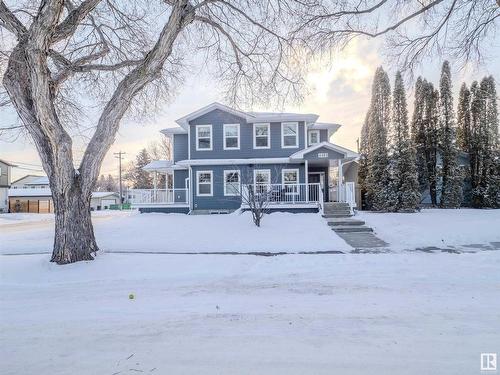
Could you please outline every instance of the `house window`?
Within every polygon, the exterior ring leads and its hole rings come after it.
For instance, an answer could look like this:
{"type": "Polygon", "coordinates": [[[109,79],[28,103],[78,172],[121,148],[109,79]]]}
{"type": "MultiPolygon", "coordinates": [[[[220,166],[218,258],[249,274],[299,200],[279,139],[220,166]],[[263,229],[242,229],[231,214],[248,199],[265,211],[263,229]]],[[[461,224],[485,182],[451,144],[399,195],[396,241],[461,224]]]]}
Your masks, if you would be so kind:
{"type": "Polygon", "coordinates": [[[240,142],[240,125],[238,124],[225,124],[223,125],[224,135],[224,149],[227,150],[237,150],[241,147],[239,146],[240,142]]]}
{"type": "Polygon", "coordinates": [[[212,150],[212,125],[196,125],[196,150],[199,151],[208,150],[212,150]]]}
{"type": "Polygon", "coordinates": [[[256,169],[258,170],[254,170],[254,183],[260,185],[266,185],[270,184],[271,180],[271,170],[267,169],[256,169]]]}
{"type": "Polygon", "coordinates": [[[298,194],[299,171],[299,169],[283,169],[282,172],[282,183],[285,189],[285,194],[289,195],[298,194]]]}
{"type": "Polygon", "coordinates": [[[293,148],[298,147],[298,123],[296,122],[285,122],[281,124],[282,136],[282,148],[293,148]]]}
{"type": "Polygon", "coordinates": [[[320,131],[318,130],[312,130],[308,132],[309,140],[308,138],[309,146],[314,145],[320,143],[320,131]]]}
{"type": "Polygon", "coordinates": [[[200,196],[212,196],[213,194],[213,172],[211,171],[198,171],[196,172],[197,180],[197,195],[200,196]]]}
{"type": "Polygon", "coordinates": [[[270,148],[270,124],[268,123],[263,123],[259,124],[254,124],[254,148],[257,149],[266,149],[270,148]]]}
{"type": "Polygon", "coordinates": [[[224,195],[227,196],[239,196],[240,194],[240,174],[239,170],[225,170],[224,173],[224,195]]]}

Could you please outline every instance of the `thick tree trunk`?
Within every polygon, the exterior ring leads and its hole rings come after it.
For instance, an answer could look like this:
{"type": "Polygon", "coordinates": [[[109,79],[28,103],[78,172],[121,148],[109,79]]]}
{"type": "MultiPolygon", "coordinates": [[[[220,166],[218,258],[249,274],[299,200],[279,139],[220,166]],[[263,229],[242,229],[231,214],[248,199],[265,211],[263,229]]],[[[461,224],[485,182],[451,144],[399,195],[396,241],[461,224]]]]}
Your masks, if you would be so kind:
{"type": "Polygon", "coordinates": [[[60,264],[66,264],[84,260],[93,260],[92,253],[98,252],[98,247],[96,243],[91,220],[90,207],[90,196],[86,197],[79,187],[74,187],[64,195],[57,196],[55,193],[53,197],[55,210],[55,233],[53,253],[51,261],[60,264]]]}

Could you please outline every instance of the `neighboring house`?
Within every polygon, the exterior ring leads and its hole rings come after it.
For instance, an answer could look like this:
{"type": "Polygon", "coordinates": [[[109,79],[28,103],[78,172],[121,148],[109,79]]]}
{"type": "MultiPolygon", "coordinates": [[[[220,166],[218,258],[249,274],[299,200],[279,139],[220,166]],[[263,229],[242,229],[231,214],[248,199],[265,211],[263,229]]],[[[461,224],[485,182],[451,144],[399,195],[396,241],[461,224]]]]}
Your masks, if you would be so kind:
{"type": "Polygon", "coordinates": [[[8,191],[10,187],[11,183],[11,168],[16,166],[12,164],[0,159],[0,213],[8,212],[8,191]]]}
{"type": "MultiPolygon", "coordinates": [[[[8,191],[8,204],[9,212],[49,213],[54,212],[54,206],[47,176],[39,176],[27,175],[11,184],[11,188],[8,191]]],[[[91,200],[91,210],[100,210],[109,209],[111,205],[119,204],[119,194],[112,192],[93,192],[91,200]]]]}
{"type": "Polygon", "coordinates": [[[102,210],[106,210],[110,209],[112,205],[117,205],[120,203],[119,194],[114,192],[93,192],[91,200],[91,210],[96,211],[102,210]]]}
{"type": "Polygon", "coordinates": [[[347,176],[343,171],[343,166],[359,157],[357,153],[329,142],[332,135],[340,128],[338,124],[317,122],[319,115],[309,114],[254,112],[243,112],[218,103],[214,103],[177,120],[178,127],[163,129],[162,133],[171,138],[173,147],[173,160],[155,160],[144,168],[154,174],[155,189],[132,189],[128,195],[133,206],[144,212],[210,213],[227,212],[246,207],[240,196],[251,187],[268,186],[273,190],[268,209],[293,211],[317,211],[324,201],[344,201],[355,207],[355,184],[356,174],[347,176]],[[159,187],[156,183],[158,174],[166,174],[167,186],[159,187]]]}

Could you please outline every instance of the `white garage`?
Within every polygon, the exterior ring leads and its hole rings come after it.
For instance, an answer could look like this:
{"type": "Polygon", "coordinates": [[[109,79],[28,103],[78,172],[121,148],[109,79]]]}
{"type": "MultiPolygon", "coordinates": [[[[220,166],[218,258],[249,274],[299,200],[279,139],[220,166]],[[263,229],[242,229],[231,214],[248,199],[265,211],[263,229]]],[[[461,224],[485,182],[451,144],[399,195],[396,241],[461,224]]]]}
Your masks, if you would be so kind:
{"type": "Polygon", "coordinates": [[[119,194],[114,192],[93,192],[91,200],[91,210],[97,211],[110,209],[111,205],[116,205],[120,203],[119,194]]]}

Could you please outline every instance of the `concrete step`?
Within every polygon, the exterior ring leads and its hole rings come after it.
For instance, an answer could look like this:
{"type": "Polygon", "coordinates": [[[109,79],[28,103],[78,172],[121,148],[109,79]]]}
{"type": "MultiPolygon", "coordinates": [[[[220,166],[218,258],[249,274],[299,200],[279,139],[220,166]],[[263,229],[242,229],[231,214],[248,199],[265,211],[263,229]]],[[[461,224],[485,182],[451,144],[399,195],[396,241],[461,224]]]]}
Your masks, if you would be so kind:
{"type": "Polygon", "coordinates": [[[365,224],[365,222],[361,220],[338,218],[340,219],[331,219],[327,221],[328,225],[331,226],[361,226],[365,224]]]}
{"type": "Polygon", "coordinates": [[[323,212],[325,213],[340,214],[345,213],[349,214],[352,212],[349,210],[334,210],[324,209],[323,212]]]}
{"type": "Polygon", "coordinates": [[[328,202],[324,202],[325,206],[334,207],[349,207],[349,204],[347,203],[328,202]]]}
{"type": "Polygon", "coordinates": [[[353,216],[349,213],[350,214],[323,214],[322,217],[325,218],[346,218],[351,217],[353,216]]]}
{"type": "Polygon", "coordinates": [[[343,233],[347,232],[351,233],[356,232],[371,232],[374,230],[370,227],[353,225],[349,225],[347,226],[336,226],[332,227],[332,230],[339,233],[343,233]]]}
{"type": "Polygon", "coordinates": [[[344,239],[348,244],[357,249],[371,249],[379,247],[387,247],[388,244],[374,235],[373,233],[369,232],[338,232],[338,236],[344,239]]]}

